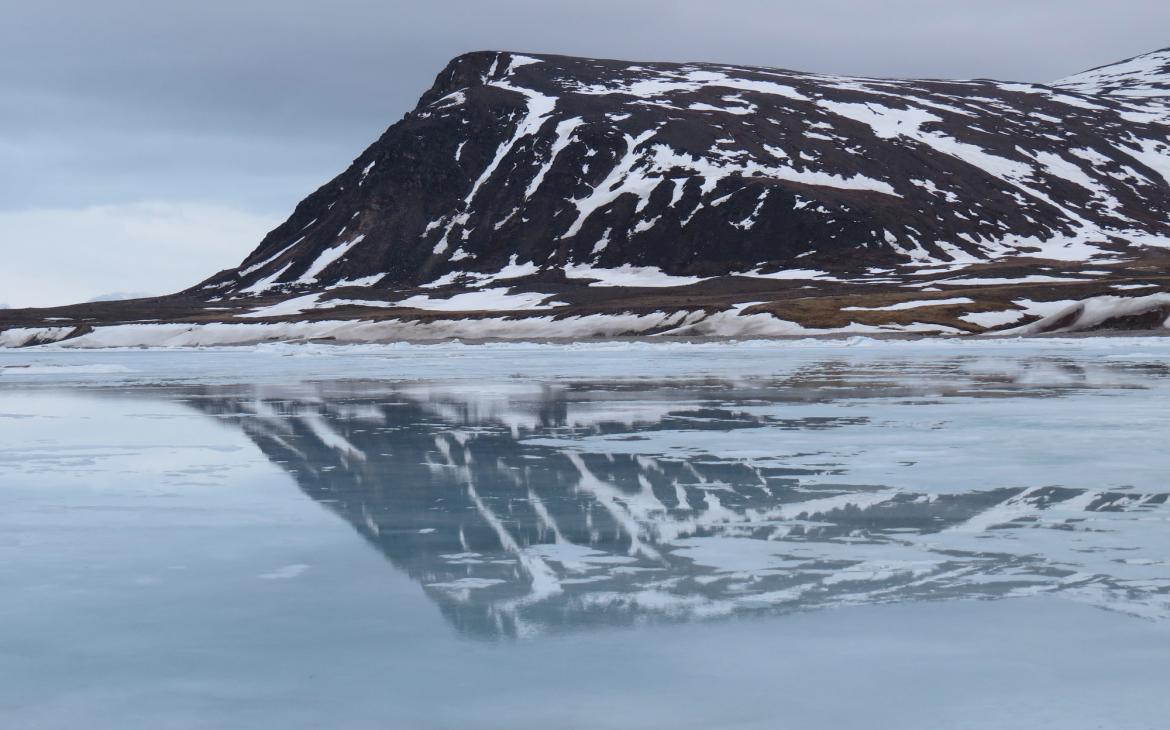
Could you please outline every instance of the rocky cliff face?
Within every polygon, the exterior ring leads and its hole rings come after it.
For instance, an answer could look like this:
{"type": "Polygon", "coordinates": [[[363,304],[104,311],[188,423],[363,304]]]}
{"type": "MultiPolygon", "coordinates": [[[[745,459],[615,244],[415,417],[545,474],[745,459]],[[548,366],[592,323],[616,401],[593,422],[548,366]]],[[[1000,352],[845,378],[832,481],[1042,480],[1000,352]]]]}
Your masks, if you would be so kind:
{"type": "Polygon", "coordinates": [[[468,274],[498,272],[513,261],[549,272],[575,267],[654,267],[673,275],[709,276],[815,265],[860,276],[871,266],[987,261],[1017,254],[1075,261],[1144,243],[1170,241],[1170,116],[1165,105],[1170,53],[1163,52],[1071,78],[1052,87],[984,81],[912,81],[834,77],[766,69],[695,64],[644,64],[504,53],[473,53],[453,60],[411,113],[392,127],[342,174],[309,197],[238,268],[209,279],[202,290],[227,293],[312,290],[354,281],[413,286],[468,274]]]}
{"type": "MultiPolygon", "coordinates": [[[[975,332],[1027,325],[1031,332],[1066,328],[1060,311],[1092,297],[1156,295],[1170,278],[1170,49],[1086,72],[1047,86],[982,80],[955,81],[854,78],[725,65],[641,63],[495,52],[472,53],[453,59],[413,109],[339,175],[306,198],[237,268],[223,271],[180,295],[141,303],[54,309],[54,332],[44,332],[45,312],[0,314],[0,342],[18,344],[85,336],[84,342],[127,343],[89,336],[91,327],[152,319],[163,325],[235,324],[230,341],[321,336],[346,341],[434,337],[589,336],[623,334],[772,335],[850,332],[975,332]]],[[[1148,325],[1158,317],[1132,314],[1124,322],[1148,325]]],[[[222,341],[222,332],[195,341],[222,341]]]]}

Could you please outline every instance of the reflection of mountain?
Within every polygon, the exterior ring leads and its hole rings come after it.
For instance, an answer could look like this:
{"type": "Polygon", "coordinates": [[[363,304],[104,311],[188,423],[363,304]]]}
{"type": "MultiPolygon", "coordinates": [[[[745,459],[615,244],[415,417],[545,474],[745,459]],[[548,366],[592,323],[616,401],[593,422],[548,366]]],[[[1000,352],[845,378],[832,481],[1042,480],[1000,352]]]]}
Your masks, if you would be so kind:
{"type": "MultiPolygon", "coordinates": [[[[1000,597],[1055,591],[1076,599],[1152,617],[1170,617],[1170,582],[1167,578],[1166,494],[1071,489],[1053,485],[929,495],[883,485],[817,486],[810,470],[719,457],[719,440],[741,429],[772,429],[777,439],[797,431],[841,429],[858,425],[858,417],[775,418],[740,406],[816,395],[707,382],[668,391],[598,391],[582,385],[530,390],[423,389],[366,383],[334,383],[282,392],[229,387],[182,394],[193,406],[239,426],[271,460],[286,469],[308,495],[345,519],[389,560],[422,584],[450,621],[472,636],[516,635],[583,626],[907,600],[1000,597]],[[688,456],[654,455],[655,436],[707,430],[711,448],[688,456]],[[578,440],[589,434],[646,442],[645,453],[589,453],[578,440]]],[[[869,395],[909,395],[904,386],[888,386],[869,395]]]]}

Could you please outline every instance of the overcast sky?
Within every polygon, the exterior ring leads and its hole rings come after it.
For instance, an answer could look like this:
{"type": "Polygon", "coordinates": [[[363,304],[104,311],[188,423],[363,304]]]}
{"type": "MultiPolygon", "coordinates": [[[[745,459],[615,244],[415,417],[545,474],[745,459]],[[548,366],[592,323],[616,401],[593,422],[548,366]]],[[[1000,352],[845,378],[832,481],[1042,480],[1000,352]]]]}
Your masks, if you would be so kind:
{"type": "Polygon", "coordinates": [[[469,50],[500,49],[643,60],[706,60],[848,74],[1046,80],[1170,45],[1170,3],[1165,0],[806,0],[435,0],[404,2],[397,0],[39,0],[7,5],[0,27],[0,303],[16,306],[68,303],[111,292],[165,293],[236,263],[309,192],[334,175],[415,103],[450,57],[469,50]]]}

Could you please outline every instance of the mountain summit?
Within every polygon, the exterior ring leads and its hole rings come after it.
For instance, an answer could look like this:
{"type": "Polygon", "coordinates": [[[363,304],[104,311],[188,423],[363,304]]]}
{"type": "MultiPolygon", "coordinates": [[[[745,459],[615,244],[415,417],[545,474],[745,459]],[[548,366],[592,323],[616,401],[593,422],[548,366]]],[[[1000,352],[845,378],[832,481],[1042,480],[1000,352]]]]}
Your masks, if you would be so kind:
{"type": "Polygon", "coordinates": [[[750,335],[907,332],[970,333],[1014,327],[1023,332],[1099,327],[1161,328],[1170,314],[1166,285],[1170,227],[1170,55],[1169,48],[1044,85],[996,82],[857,78],[702,63],[645,63],[498,52],[474,52],[451,60],[416,107],[361,154],[348,169],[310,195],[241,263],[172,298],[51,310],[61,324],[35,332],[47,312],[7,311],[0,320],[0,342],[19,344],[69,338],[78,344],[134,341],[194,343],[320,337],[349,341],[444,337],[574,337],[623,334],[750,335]],[[126,329],[146,313],[159,322],[126,329]]]}

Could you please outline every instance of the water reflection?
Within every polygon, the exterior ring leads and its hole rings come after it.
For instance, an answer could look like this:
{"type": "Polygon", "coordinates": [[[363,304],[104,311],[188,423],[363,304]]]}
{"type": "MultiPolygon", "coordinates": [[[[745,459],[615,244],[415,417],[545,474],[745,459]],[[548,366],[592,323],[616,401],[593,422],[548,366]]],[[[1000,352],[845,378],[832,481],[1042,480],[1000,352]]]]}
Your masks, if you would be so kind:
{"type": "Polygon", "coordinates": [[[518,636],[593,626],[804,610],[859,603],[1009,597],[1047,592],[1150,618],[1170,617],[1170,534],[1166,493],[1137,472],[1121,473],[1106,455],[1144,459],[1152,470],[1164,459],[1136,434],[1101,431],[1124,397],[1127,418],[1139,418],[1140,402],[1164,409],[1165,372],[1149,365],[1036,362],[1025,368],[971,360],[885,369],[830,362],[781,378],[734,382],[712,379],[681,382],[409,385],[336,381],[276,388],[212,387],[169,389],[165,394],[239,428],[310,497],[346,520],[365,540],[422,585],[449,621],[470,636],[518,636]],[[1099,443],[1101,458],[1083,452],[1085,443],[1099,443]]]}

